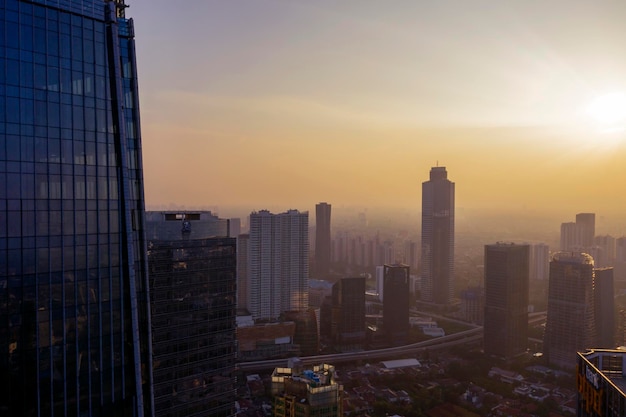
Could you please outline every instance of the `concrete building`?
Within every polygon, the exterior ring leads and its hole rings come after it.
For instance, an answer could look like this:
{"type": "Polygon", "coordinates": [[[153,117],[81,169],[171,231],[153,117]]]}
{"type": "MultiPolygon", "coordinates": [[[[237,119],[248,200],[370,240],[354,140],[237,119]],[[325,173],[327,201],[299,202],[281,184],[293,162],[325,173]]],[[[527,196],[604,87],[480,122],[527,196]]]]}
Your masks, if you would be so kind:
{"type": "Polygon", "coordinates": [[[550,364],[570,369],[574,367],[576,362],[576,352],[585,350],[595,345],[596,341],[595,314],[593,284],[593,258],[588,254],[572,252],[559,252],[554,254],[550,264],[547,319],[544,340],[544,353],[550,364]]]}
{"type": "Polygon", "coordinates": [[[530,260],[530,280],[536,280],[541,281],[549,279],[549,264],[550,260],[549,251],[549,246],[543,243],[531,245],[530,260]]]}
{"type": "Polygon", "coordinates": [[[455,226],[455,184],[447,179],[447,172],[445,167],[433,167],[430,172],[430,180],[422,183],[422,242],[421,247],[422,301],[435,304],[444,305],[451,304],[454,294],[454,248],[455,226]]]}
{"type": "Polygon", "coordinates": [[[273,214],[265,210],[250,214],[250,227],[248,251],[248,289],[247,293],[248,309],[255,320],[276,320],[285,311],[298,311],[308,309],[309,251],[308,228],[308,212],[299,213],[296,209],[279,214],[273,214]]]}
{"type": "Polygon", "coordinates": [[[588,248],[594,245],[595,229],[595,213],[577,213],[576,216],[576,223],[580,231],[580,242],[582,247],[588,248]]]}
{"type": "Polygon", "coordinates": [[[274,401],[274,416],[279,417],[313,416],[322,417],[343,417],[343,387],[335,380],[335,369],[333,365],[324,364],[307,369],[299,366],[288,368],[276,368],[271,377],[271,391],[274,401]]]}
{"type": "Polygon", "coordinates": [[[529,260],[530,246],[525,244],[498,243],[490,245],[486,245],[484,254],[485,270],[485,303],[484,326],[484,349],[485,353],[507,358],[515,356],[526,352],[528,337],[529,266],[529,260]]]}

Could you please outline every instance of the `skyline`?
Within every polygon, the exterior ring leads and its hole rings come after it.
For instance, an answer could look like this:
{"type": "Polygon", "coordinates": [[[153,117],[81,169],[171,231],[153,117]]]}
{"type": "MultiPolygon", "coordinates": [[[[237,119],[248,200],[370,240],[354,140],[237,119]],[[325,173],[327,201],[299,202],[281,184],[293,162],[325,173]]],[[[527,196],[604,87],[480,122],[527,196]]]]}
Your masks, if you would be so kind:
{"type": "Polygon", "coordinates": [[[136,19],[138,67],[141,99],[146,200],[148,208],[172,203],[192,207],[217,205],[226,206],[312,208],[317,201],[330,201],[333,205],[420,207],[420,186],[431,166],[445,166],[458,184],[457,201],[458,207],[544,210],[557,206],[566,211],[585,211],[614,215],[626,210],[626,195],[615,192],[626,177],[626,137],[621,123],[600,123],[586,111],[597,96],[626,92],[626,58],[620,49],[626,40],[626,29],[618,19],[626,13],[626,5],[615,0],[594,5],[584,1],[554,2],[537,6],[520,1],[495,5],[482,0],[468,5],[452,0],[430,4],[399,2],[384,7],[377,3],[291,2],[271,1],[234,3],[187,1],[184,7],[159,0],[150,3],[132,2],[127,14],[136,19]]]}

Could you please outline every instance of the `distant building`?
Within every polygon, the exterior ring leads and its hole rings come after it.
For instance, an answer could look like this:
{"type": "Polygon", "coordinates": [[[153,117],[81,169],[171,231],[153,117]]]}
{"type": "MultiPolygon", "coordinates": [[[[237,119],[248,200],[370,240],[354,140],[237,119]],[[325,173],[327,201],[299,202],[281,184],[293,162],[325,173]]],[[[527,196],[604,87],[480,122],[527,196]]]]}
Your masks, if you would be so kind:
{"type": "Polygon", "coordinates": [[[422,183],[422,242],[421,246],[422,300],[428,303],[443,305],[449,305],[452,301],[454,293],[454,265],[455,189],[455,184],[447,179],[447,172],[445,167],[433,167],[430,172],[430,180],[422,183]]]}
{"type": "Polygon", "coordinates": [[[575,222],[567,222],[561,224],[560,233],[560,251],[572,251],[579,250],[583,247],[581,245],[580,230],[575,222]]]}
{"type": "Polygon", "coordinates": [[[408,340],[409,322],[409,266],[400,264],[393,265],[384,265],[384,282],[383,286],[384,290],[383,313],[383,329],[391,345],[399,345],[404,343],[408,340]]]}
{"type": "Polygon", "coordinates": [[[595,213],[577,213],[576,216],[576,223],[580,231],[580,242],[582,247],[587,248],[594,246],[595,228],[595,213]]]}
{"type": "Polygon", "coordinates": [[[526,352],[528,337],[529,264],[529,245],[506,243],[498,243],[485,246],[484,260],[485,264],[485,303],[484,326],[484,349],[485,353],[508,358],[526,352]]]}
{"type": "Polygon", "coordinates": [[[485,291],[483,287],[472,287],[474,288],[469,288],[461,292],[461,312],[463,319],[469,322],[481,325],[484,323],[485,303],[485,291]]]}
{"type": "Polygon", "coordinates": [[[614,268],[596,268],[594,271],[594,291],[595,313],[597,340],[595,347],[611,349],[616,347],[616,335],[614,291],[614,268]]]}
{"type": "Polygon", "coordinates": [[[292,321],[286,321],[278,323],[267,323],[239,326],[236,331],[237,335],[238,360],[247,361],[265,360],[275,358],[280,358],[297,355],[299,354],[299,348],[294,343],[296,323],[292,321]]]}
{"type": "Polygon", "coordinates": [[[332,296],[332,305],[331,334],[334,348],[340,351],[348,351],[363,350],[366,337],[365,310],[365,277],[354,277],[352,278],[344,278],[340,280],[333,285],[332,296]]]}
{"type": "Polygon", "coordinates": [[[594,264],[596,268],[611,267],[615,266],[616,250],[616,239],[609,235],[605,235],[601,236],[596,236],[594,239],[594,253],[591,255],[594,256],[594,264]]]}
{"type": "Polygon", "coordinates": [[[380,266],[376,266],[375,273],[376,284],[376,288],[378,295],[379,301],[383,302],[384,300],[384,266],[382,265],[378,265],[380,266]]]}
{"type": "Polygon", "coordinates": [[[589,254],[570,252],[559,252],[553,255],[550,265],[547,318],[544,340],[544,352],[549,364],[571,369],[576,364],[576,351],[583,351],[595,345],[596,339],[593,282],[593,259],[589,254]]]}
{"type": "Polygon", "coordinates": [[[614,264],[615,270],[614,272],[616,281],[622,281],[626,280],[626,237],[622,236],[624,237],[617,238],[615,244],[615,259],[614,264]]]}
{"type": "Polygon", "coordinates": [[[288,311],[284,313],[284,321],[291,321],[295,323],[294,339],[292,340],[298,349],[298,355],[305,356],[313,356],[318,354],[320,345],[319,341],[318,322],[315,309],[311,308],[310,309],[297,311],[288,311]]]}
{"type": "Polygon", "coordinates": [[[549,276],[549,264],[550,260],[549,253],[549,246],[543,243],[531,245],[530,260],[530,279],[533,280],[540,281],[547,280],[549,276]]]}
{"type": "Polygon", "coordinates": [[[303,369],[299,367],[289,368],[276,368],[271,377],[271,391],[274,401],[273,416],[280,417],[313,416],[322,417],[343,417],[343,387],[335,380],[335,369],[333,365],[323,364],[309,369],[303,369]]]}
{"type": "Polygon", "coordinates": [[[248,309],[248,256],[249,234],[241,234],[237,236],[237,309],[248,309]]]}
{"type": "Polygon", "coordinates": [[[248,289],[247,293],[248,309],[255,320],[275,320],[285,311],[308,309],[309,251],[308,230],[308,213],[294,210],[279,214],[273,214],[266,210],[262,210],[250,214],[250,228],[248,250],[248,289]]]}
{"type": "Polygon", "coordinates": [[[316,205],[316,225],[315,248],[315,261],[316,271],[321,278],[322,278],[330,272],[331,252],[331,205],[323,202],[316,205]]]}
{"type": "Polygon", "coordinates": [[[236,244],[233,238],[188,239],[179,231],[179,240],[151,240],[148,245],[148,259],[151,301],[154,393],[155,416],[190,415],[202,412],[214,416],[229,416],[233,414],[235,399],[235,379],[234,374],[236,351],[235,325],[236,317],[236,244]]]}
{"type": "Polygon", "coordinates": [[[595,228],[595,213],[578,213],[576,216],[576,222],[561,223],[560,251],[583,251],[587,252],[594,246],[595,228]]]}
{"type": "Polygon", "coordinates": [[[625,381],[626,369],[626,350],[610,350],[594,349],[577,353],[576,377],[577,381],[577,417],[621,417],[626,416],[626,385],[625,381]]]}

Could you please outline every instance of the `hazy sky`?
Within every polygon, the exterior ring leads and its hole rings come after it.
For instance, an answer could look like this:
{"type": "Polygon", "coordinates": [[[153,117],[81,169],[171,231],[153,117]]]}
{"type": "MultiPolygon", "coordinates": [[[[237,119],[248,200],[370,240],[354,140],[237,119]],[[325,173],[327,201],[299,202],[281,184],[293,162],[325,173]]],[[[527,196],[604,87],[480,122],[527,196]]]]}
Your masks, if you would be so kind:
{"type": "MultiPolygon", "coordinates": [[[[626,212],[626,121],[599,122],[586,111],[593,99],[605,94],[626,92],[626,2],[577,0],[549,1],[412,0],[398,1],[344,0],[129,0],[128,16],[135,18],[143,139],[146,201],[151,206],[173,203],[186,206],[219,205],[248,205],[254,208],[281,205],[310,211],[316,202],[370,206],[421,206],[421,182],[427,180],[430,166],[445,165],[457,191],[457,206],[523,208],[564,207],[566,211],[626,212]]],[[[603,111],[612,112],[619,103],[610,104],[603,111]]]]}

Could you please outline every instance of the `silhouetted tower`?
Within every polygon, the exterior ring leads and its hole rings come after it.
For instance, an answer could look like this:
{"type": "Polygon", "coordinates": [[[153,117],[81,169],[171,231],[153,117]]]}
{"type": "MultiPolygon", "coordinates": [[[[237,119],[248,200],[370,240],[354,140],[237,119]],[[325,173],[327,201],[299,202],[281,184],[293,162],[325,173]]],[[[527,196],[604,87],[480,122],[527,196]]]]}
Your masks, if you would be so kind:
{"type": "Polygon", "coordinates": [[[615,334],[616,330],[615,321],[614,282],[614,269],[610,267],[605,268],[596,268],[594,271],[594,281],[595,305],[597,340],[597,344],[593,347],[612,349],[616,347],[615,334]]]}
{"type": "Polygon", "coordinates": [[[409,323],[409,266],[401,264],[384,265],[384,276],[383,327],[384,332],[387,336],[392,345],[396,345],[405,343],[408,337],[409,323]]]}
{"type": "Polygon", "coordinates": [[[485,304],[484,327],[484,353],[497,355],[503,357],[511,357],[525,352],[527,347],[528,331],[529,270],[529,245],[506,243],[499,243],[485,246],[484,260],[485,266],[485,304]]]}
{"type": "Polygon", "coordinates": [[[592,348],[596,343],[595,314],[593,282],[593,259],[589,254],[570,252],[559,252],[553,255],[550,266],[547,319],[544,340],[544,351],[549,363],[566,368],[574,368],[576,361],[576,352],[592,348]]]}
{"type": "Polygon", "coordinates": [[[323,202],[316,205],[316,227],[315,250],[315,256],[316,270],[319,276],[323,277],[323,276],[328,274],[330,270],[331,250],[331,205],[323,202]]]}
{"type": "Polygon", "coordinates": [[[580,231],[581,246],[584,248],[589,248],[594,245],[595,229],[595,213],[577,213],[576,216],[576,223],[580,231]]]}
{"type": "Polygon", "coordinates": [[[451,304],[454,293],[453,267],[454,267],[455,184],[447,179],[447,172],[445,167],[433,167],[430,172],[430,180],[422,183],[422,246],[421,250],[422,256],[422,301],[443,305],[451,304]]]}
{"type": "Polygon", "coordinates": [[[343,278],[334,284],[332,290],[332,298],[333,302],[332,311],[332,335],[335,348],[342,351],[361,350],[365,342],[366,331],[365,318],[365,277],[352,277],[350,278],[343,278]]]}

